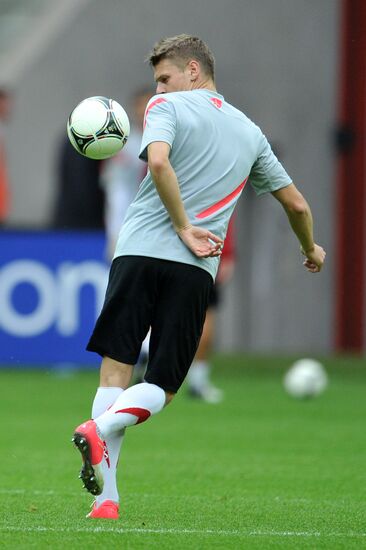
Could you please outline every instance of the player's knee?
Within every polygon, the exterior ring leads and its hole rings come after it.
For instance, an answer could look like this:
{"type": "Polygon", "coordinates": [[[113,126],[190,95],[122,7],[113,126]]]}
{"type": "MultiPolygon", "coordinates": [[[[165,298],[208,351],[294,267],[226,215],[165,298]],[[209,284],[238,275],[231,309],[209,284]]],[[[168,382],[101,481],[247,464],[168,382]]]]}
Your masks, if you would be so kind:
{"type": "Polygon", "coordinates": [[[132,374],[132,365],[125,364],[117,361],[105,356],[102,361],[100,372],[100,385],[105,387],[112,386],[127,388],[130,382],[132,374]]]}

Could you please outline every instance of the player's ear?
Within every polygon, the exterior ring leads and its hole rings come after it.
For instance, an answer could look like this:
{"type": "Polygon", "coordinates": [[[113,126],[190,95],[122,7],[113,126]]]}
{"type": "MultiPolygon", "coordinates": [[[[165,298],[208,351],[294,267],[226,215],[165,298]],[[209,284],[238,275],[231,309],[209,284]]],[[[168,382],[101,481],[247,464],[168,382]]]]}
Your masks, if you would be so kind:
{"type": "Polygon", "coordinates": [[[196,80],[200,72],[200,66],[198,61],[194,60],[190,60],[188,64],[188,66],[190,74],[192,81],[196,80]]]}

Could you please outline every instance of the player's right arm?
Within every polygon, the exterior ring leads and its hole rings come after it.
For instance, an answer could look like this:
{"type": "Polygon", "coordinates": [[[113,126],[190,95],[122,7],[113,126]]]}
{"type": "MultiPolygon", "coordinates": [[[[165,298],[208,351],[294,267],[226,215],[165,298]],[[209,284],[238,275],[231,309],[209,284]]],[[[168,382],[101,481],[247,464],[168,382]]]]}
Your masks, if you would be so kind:
{"type": "Polygon", "coordinates": [[[174,170],[169,161],[170,145],[164,142],[153,142],[148,145],[148,165],[159,196],[169,215],[176,233],[188,248],[198,257],[209,257],[220,256],[223,243],[221,239],[209,231],[191,224],[186,212],[181,196],[177,177],[174,170]]]}
{"type": "Polygon", "coordinates": [[[312,214],[308,203],[292,182],[291,184],[271,193],[282,205],[288,217],[290,224],[300,243],[302,252],[306,258],[304,265],[308,271],[315,273],[320,271],[324,262],[326,253],[323,248],[314,242],[313,233],[313,223],[312,214]]]}
{"type": "Polygon", "coordinates": [[[190,222],[184,207],[176,174],[170,162],[170,151],[175,138],[176,130],[176,116],[174,107],[170,101],[162,95],[152,97],[145,111],[145,126],[141,145],[140,158],[148,161],[149,169],[157,191],[169,215],[176,233],[185,245],[198,257],[203,258],[207,257],[220,256],[223,240],[202,227],[193,226],[190,222]]]}

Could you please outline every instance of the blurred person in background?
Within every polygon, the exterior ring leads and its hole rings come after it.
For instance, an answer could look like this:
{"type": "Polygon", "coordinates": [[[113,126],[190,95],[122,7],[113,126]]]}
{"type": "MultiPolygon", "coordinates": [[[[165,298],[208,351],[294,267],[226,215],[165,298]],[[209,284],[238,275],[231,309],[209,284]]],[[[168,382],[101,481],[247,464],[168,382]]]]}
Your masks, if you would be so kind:
{"type": "Polygon", "coordinates": [[[104,230],[104,193],[100,183],[101,161],[93,160],[83,156],[74,149],[67,136],[65,131],[65,136],[57,152],[56,167],[56,192],[51,222],[52,228],[60,230],[104,230]]]}
{"type": "Polygon", "coordinates": [[[10,206],[10,187],[8,177],[6,146],[5,144],[6,140],[6,126],[10,118],[13,100],[13,95],[11,91],[3,87],[0,87],[0,227],[6,223],[9,214],[10,206]]]}
{"type": "Polygon", "coordinates": [[[210,294],[217,272],[229,221],[248,177],[258,194],[271,193],[282,205],[305,257],[304,266],[311,273],[320,272],[325,258],[325,251],[314,242],[312,213],[309,206],[273,153],[262,131],[240,111],[228,103],[216,90],[213,54],[201,39],[186,34],[159,40],[148,57],[157,84],[156,95],[150,100],[146,110],[140,157],[148,162],[149,171],[127,213],[120,233],[112,266],[104,305],[86,349],[102,355],[100,384],[94,397],[92,419],[82,423],[74,430],[73,441],[82,457],[81,478],[87,490],[97,497],[89,518],[117,519],[119,515],[119,498],[115,472],[126,427],[142,423],[161,411],[175,396],[182,384],[196,353],[203,327],[210,294]],[[149,360],[144,382],[129,387],[133,370],[144,339],[151,326],[151,338],[149,360]]]}
{"type": "Polygon", "coordinates": [[[216,280],[211,292],[205,321],[199,345],[194,359],[186,378],[188,389],[188,395],[193,398],[197,398],[210,403],[215,404],[221,402],[223,398],[223,392],[212,383],[211,376],[211,355],[214,347],[215,337],[215,325],[217,313],[222,297],[223,287],[231,280],[235,267],[235,226],[234,217],[232,217],[229,223],[216,280]]]}
{"type": "Polygon", "coordinates": [[[139,186],[147,171],[146,163],[139,158],[139,154],[142,137],[144,115],[147,103],[155,92],[151,87],[146,86],[135,90],[130,102],[131,109],[128,113],[130,118],[131,128],[129,137],[125,146],[120,152],[113,157],[103,162],[101,173],[101,183],[105,196],[105,211],[104,216],[107,241],[107,255],[109,260],[113,259],[114,253],[120,230],[128,208],[135,197],[139,186]]]}
{"type": "MultiPolygon", "coordinates": [[[[143,123],[146,106],[149,100],[154,94],[154,90],[148,85],[135,90],[130,101],[131,110],[128,112],[131,125],[130,134],[125,146],[118,154],[103,162],[101,173],[101,183],[105,196],[105,211],[104,215],[107,245],[107,260],[112,262],[120,230],[128,208],[135,197],[140,184],[147,172],[147,164],[139,158],[140,149],[143,131],[143,123]]],[[[134,369],[134,381],[140,382],[143,378],[148,356],[149,334],[142,344],[141,352],[134,369]]]]}

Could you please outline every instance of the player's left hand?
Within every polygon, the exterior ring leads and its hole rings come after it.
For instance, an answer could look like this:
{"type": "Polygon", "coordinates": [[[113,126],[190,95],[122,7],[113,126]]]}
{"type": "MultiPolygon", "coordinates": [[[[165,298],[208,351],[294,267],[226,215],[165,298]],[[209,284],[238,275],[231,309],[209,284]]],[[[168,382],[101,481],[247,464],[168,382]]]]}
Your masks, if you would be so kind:
{"type": "Polygon", "coordinates": [[[311,273],[316,273],[320,272],[323,266],[325,259],[326,253],[324,249],[320,246],[315,243],[312,250],[306,252],[301,248],[301,253],[306,257],[303,263],[304,267],[311,273]]]}
{"type": "Polygon", "coordinates": [[[197,257],[202,258],[220,256],[222,253],[222,249],[224,242],[223,240],[204,228],[191,225],[178,231],[178,234],[180,238],[184,243],[197,257]]]}

